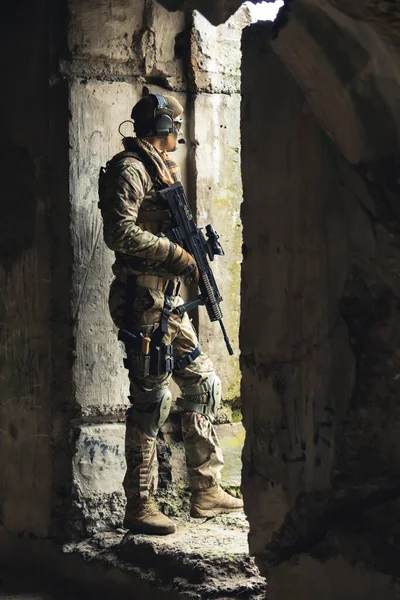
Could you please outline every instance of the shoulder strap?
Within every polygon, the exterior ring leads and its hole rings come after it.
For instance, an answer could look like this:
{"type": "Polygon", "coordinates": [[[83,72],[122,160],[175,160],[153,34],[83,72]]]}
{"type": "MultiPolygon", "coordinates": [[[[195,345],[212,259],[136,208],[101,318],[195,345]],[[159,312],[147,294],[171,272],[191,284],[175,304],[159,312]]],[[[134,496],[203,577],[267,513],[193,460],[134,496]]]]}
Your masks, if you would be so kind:
{"type": "Polygon", "coordinates": [[[109,161],[107,162],[106,166],[106,170],[118,167],[124,160],[125,158],[129,157],[134,158],[140,161],[141,162],[143,162],[140,156],[137,154],[131,151],[123,151],[116,155],[109,161]]]}
{"type": "Polygon", "coordinates": [[[116,155],[106,163],[106,166],[100,168],[98,180],[98,195],[99,197],[98,208],[102,210],[102,200],[103,194],[106,188],[108,176],[112,171],[116,170],[120,166],[122,166],[122,162],[126,157],[130,157],[135,158],[143,162],[139,156],[135,153],[130,151],[122,151],[116,155]]]}

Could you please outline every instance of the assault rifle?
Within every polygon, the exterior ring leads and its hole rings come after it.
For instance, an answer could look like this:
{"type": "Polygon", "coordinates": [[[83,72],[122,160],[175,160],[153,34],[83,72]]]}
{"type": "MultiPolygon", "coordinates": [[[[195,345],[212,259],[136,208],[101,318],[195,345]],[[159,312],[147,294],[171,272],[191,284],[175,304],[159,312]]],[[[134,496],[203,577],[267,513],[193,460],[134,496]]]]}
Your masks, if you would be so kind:
{"type": "Polygon", "coordinates": [[[172,227],[168,235],[169,239],[181,246],[194,257],[199,273],[199,281],[200,295],[194,300],[187,302],[173,310],[177,314],[183,314],[201,305],[205,306],[211,322],[219,321],[227,348],[230,355],[234,353],[222,319],[223,315],[220,306],[222,299],[207,258],[213,261],[215,255],[225,255],[219,240],[219,236],[212,225],[206,225],[206,240],[201,229],[197,227],[194,221],[192,213],[185,194],[184,188],[180,182],[176,182],[171,186],[158,192],[163,202],[167,205],[172,217],[172,227]]]}

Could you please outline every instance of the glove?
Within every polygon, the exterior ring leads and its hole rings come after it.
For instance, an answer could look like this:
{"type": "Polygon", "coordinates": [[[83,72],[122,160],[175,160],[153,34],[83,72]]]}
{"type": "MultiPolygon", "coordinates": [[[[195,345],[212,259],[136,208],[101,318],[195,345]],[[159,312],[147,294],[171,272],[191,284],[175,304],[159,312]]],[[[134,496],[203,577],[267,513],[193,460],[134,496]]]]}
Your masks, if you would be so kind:
{"type": "Polygon", "coordinates": [[[199,278],[199,275],[196,263],[193,257],[185,250],[180,246],[171,242],[170,252],[167,260],[168,270],[175,275],[184,277],[189,282],[198,282],[199,278]]]}

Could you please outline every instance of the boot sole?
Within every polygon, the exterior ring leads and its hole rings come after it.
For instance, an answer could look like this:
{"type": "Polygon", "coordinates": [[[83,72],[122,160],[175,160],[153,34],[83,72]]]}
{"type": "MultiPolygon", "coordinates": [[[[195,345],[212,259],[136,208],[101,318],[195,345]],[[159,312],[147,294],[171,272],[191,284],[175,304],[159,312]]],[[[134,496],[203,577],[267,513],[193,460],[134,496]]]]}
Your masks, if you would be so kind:
{"type": "Polygon", "coordinates": [[[208,518],[217,516],[221,514],[236,512],[242,512],[244,507],[232,508],[217,508],[205,510],[206,509],[200,509],[195,507],[191,507],[190,514],[191,518],[208,518]]]}
{"type": "Polygon", "coordinates": [[[175,533],[176,531],[176,526],[159,527],[159,528],[152,526],[148,526],[143,524],[131,525],[133,526],[124,525],[130,534],[141,534],[159,536],[163,536],[175,533]]]}

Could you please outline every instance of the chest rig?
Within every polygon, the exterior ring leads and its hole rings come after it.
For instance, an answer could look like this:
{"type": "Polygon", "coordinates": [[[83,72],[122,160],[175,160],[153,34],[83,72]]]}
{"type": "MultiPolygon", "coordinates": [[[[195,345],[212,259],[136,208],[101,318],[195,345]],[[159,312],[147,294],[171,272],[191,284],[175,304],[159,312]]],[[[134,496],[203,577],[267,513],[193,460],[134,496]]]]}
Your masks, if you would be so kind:
{"type": "MultiPolygon", "coordinates": [[[[115,156],[107,162],[105,167],[100,168],[98,183],[98,194],[99,198],[98,207],[102,212],[105,208],[105,198],[109,187],[113,187],[118,176],[124,177],[124,167],[126,167],[125,158],[133,158],[143,163],[147,171],[149,172],[145,165],[142,157],[131,151],[123,151],[115,156]]],[[[147,230],[153,233],[153,225],[157,226],[165,222],[169,222],[171,218],[169,210],[153,209],[143,209],[141,206],[138,211],[137,222],[142,229],[147,230]]],[[[158,190],[166,186],[161,186],[153,181],[153,186],[156,194],[158,190]]]]}

